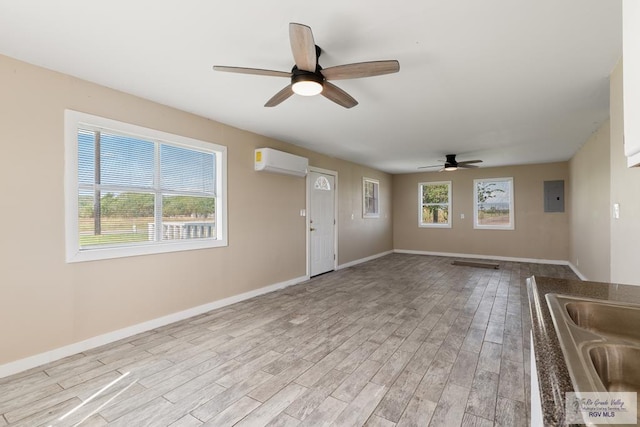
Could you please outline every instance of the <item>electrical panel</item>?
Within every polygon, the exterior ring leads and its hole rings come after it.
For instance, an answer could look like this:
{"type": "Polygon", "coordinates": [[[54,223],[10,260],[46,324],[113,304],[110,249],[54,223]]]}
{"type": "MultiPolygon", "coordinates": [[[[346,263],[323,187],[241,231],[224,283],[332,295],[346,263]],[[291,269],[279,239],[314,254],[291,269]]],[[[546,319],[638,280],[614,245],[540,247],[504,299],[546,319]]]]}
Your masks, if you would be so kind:
{"type": "Polygon", "coordinates": [[[564,180],[557,180],[553,181],[544,181],[544,212],[564,212],[564,180]]]}

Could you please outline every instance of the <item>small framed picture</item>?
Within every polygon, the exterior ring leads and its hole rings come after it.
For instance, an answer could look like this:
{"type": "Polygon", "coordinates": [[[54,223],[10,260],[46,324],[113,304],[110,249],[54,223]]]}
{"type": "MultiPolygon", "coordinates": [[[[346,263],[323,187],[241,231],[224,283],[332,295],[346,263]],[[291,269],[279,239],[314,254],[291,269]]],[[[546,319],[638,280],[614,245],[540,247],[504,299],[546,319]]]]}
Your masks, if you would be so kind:
{"type": "Polygon", "coordinates": [[[363,218],[379,218],[380,213],[379,206],[379,180],[363,177],[363,218]]]}

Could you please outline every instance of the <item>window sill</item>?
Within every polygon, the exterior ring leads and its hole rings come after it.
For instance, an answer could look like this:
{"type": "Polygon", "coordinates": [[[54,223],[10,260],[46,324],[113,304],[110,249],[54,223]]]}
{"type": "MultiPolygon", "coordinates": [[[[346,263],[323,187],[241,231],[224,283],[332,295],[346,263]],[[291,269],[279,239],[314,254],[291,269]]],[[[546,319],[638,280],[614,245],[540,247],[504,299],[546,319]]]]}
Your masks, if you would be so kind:
{"type": "Polygon", "coordinates": [[[152,244],[143,244],[132,246],[120,246],[104,247],[92,249],[79,249],[68,251],[66,258],[66,262],[71,263],[138,256],[175,252],[204,249],[229,246],[227,241],[222,239],[202,239],[200,240],[165,242],[160,244],[156,243],[152,244]]]}

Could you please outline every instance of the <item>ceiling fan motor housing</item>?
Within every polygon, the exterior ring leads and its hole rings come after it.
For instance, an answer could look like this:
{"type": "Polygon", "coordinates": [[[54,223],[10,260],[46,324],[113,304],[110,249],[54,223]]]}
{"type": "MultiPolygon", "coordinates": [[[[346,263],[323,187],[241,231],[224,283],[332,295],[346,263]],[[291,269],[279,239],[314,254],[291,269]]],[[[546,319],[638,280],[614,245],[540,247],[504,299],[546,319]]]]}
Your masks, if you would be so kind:
{"type": "Polygon", "coordinates": [[[322,84],[324,80],[324,78],[319,71],[314,72],[310,72],[305,70],[301,70],[296,67],[295,66],[292,70],[291,84],[294,84],[298,82],[307,81],[313,81],[322,84]]]}

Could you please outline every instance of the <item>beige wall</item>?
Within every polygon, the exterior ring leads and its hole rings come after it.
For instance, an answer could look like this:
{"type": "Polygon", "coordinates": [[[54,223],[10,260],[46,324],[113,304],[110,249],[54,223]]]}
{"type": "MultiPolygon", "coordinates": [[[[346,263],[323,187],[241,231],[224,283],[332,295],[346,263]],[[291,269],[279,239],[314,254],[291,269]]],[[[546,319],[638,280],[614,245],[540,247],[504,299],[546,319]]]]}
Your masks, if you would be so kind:
{"type": "Polygon", "coordinates": [[[305,179],[254,172],[252,161],[254,148],[268,146],[308,156],[311,164],[338,172],[339,219],[339,265],[392,249],[390,175],[324,156],[80,80],[0,56],[0,225],[0,294],[1,310],[0,335],[0,365],[183,310],[305,275],[306,225],[299,212],[305,205],[305,179]],[[67,108],[228,146],[229,247],[70,264],[65,264],[63,184],[64,163],[63,114],[67,108]],[[361,181],[363,175],[380,179],[382,216],[378,220],[361,219],[361,181]]]}
{"type": "Polygon", "coordinates": [[[622,61],[620,61],[610,75],[610,121],[604,124],[574,156],[570,162],[572,203],[570,260],[587,279],[591,280],[640,285],[640,271],[637,267],[638,257],[638,240],[640,236],[640,168],[627,168],[624,153],[623,130],[623,98],[622,61]],[[615,219],[612,214],[614,204],[619,204],[621,218],[615,219]]]}
{"type": "MultiPolygon", "coordinates": [[[[569,253],[569,213],[544,213],[543,184],[544,180],[565,180],[565,193],[568,189],[567,183],[569,176],[567,162],[558,163],[464,170],[459,170],[451,173],[437,172],[395,175],[393,182],[393,214],[394,248],[402,250],[467,254],[553,260],[567,260],[569,253]],[[513,176],[515,199],[515,230],[478,230],[473,228],[473,179],[513,176]],[[452,229],[418,228],[418,183],[423,182],[452,180],[452,229]],[[461,213],[466,217],[461,219],[461,213]]],[[[565,211],[569,206],[565,203],[565,211]]]]}
{"type": "Polygon", "coordinates": [[[611,219],[611,281],[617,283],[633,284],[640,285],[640,268],[638,268],[640,232],[640,167],[628,168],[624,154],[623,135],[623,126],[624,122],[622,100],[623,85],[622,80],[622,62],[619,62],[610,77],[610,119],[611,123],[610,168],[611,172],[610,183],[610,208],[617,202],[620,207],[620,219],[611,219]]]}
{"type": "Polygon", "coordinates": [[[571,210],[570,223],[570,261],[588,281],[610,281],[610,239],[611,235],[610,226],[610,167],[609,162],[610,140],[610,124],[607,120],[589,139],[574,156],[569,163],[570,175],[571,210]]]}

